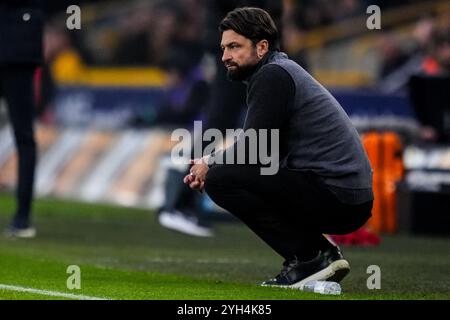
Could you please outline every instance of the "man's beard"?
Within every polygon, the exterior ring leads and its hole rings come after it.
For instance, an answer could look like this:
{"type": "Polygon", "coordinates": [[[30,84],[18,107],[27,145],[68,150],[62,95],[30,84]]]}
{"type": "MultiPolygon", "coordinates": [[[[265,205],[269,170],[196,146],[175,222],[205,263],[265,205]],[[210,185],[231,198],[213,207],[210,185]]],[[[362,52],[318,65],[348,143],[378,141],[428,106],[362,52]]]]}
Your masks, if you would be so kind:
{"type": "Polygon", "coordinates": [[[240,66],[236,64],[232,64],[230,65],[236,68],[232,69],[228,69],[227,72],[227,78],[231,81],[243,81],[250,77],[254,72],[256,69],[258,64],[256,63],[254,64],[249,64],[241,66],[240,66]]]}

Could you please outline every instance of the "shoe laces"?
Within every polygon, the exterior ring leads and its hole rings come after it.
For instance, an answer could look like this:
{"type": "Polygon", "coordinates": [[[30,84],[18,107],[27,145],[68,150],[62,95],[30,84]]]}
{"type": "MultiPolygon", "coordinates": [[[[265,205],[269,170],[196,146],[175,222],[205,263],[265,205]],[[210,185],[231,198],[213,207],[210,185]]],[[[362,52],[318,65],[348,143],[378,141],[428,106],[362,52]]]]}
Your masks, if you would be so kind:
{"type": "Polygon", "coordinates": [[[299,264],[299,261],[297,257],[293,257],[295,258],[290,260],[285,260],[283,263],[283,267],[280,272],[279,275],[275,278],[283,277],[287,275],[291,270],[299,264]]]}

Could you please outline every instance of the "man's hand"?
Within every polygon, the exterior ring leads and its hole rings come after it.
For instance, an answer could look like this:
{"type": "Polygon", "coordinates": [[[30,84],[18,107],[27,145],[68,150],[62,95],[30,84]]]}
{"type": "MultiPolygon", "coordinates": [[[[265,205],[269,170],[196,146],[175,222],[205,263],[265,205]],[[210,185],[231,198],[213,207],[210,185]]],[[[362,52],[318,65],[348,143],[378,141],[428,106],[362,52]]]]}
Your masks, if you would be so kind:
{"type": "Polygon", "coordinates": [[[207,158],[204,157],[200,159],[190,160],[190,165],[192,166],[190,170],[190,174],[186,175],[184,179],[184,183],[189,185],[190,189],[197,190],[203,192],[206,175],[209,169],[207,162],[207,158]]]}

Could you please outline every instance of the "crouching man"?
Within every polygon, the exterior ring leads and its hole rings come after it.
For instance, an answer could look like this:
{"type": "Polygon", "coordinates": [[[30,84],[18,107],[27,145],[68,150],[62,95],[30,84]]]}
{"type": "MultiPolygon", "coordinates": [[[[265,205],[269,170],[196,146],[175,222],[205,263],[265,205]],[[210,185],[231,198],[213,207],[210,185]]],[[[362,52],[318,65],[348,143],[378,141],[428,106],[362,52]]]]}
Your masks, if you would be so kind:
{"type": "Polygon", "coordinates": [[[258,236],[285,260],[281,272],[272,279],[265,281],[262,285],[302,288],[307,281],[316,280],[341,281],[350,270],[349,264],[344,258],[339,248],[328,241],[324,234],[344,234],[352,232],[363,226],[370,217],[373,203],[372,180],[372,170],[358,134],[343,109],[330,93],[304,70],[279,50],[278,32],[269,14],[262,9],[246,7],[232,10],[221,23],[219,29],[222,35],[223,60],[229,80],[246,82],[247,88],[247,115],[243,130],[279,130],[279,142],[275,149],[273,144],[267,147],[273,152],[279,152],[278,171],[265,175],[260,164],[232,164],[226,161],[240,148],[235,145],[244,142],[237,141],[234,146],[201,159],[193,160],[190,174],[183,181],[195,190],[206,191],[213,201],[240,219],[258,236]]]}

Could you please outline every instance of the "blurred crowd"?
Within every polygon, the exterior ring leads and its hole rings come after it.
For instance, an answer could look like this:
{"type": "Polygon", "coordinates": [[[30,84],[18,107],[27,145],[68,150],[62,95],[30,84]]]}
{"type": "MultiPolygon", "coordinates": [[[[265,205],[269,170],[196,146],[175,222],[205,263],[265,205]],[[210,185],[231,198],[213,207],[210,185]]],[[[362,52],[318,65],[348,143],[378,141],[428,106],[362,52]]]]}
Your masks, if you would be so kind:
{"type": "Polygon", "coordinates": [[[380,67],[378,87],[381,91],[387,93],[393,93],[401,91],[406,87],[410,77],[415,74],[422,74],[431,76],[446,75],[450,75],[450,11],[438,19],[431,17],[423,17],[403,38],[394,32],[388,32],[380,38],[379,48],[382,59],[380,67]]]}
{"type": "MultiPolygon", "coordinates": [[[[367,6],[376,4],[384,9],[420,1],[416,0],[385,1],[353,0],[263,0],[259,1],[219,0],[210,1],[204,0],[175,0],[171,1],[149,0],[147,1],[129,1],[126,6],[119,2],[109,1],[107,6],[100,6],[89,13],[93,16],[87,19],[83,15],[83,29],[77,32],[68,32],[71,39],[86,63],[98,65],[142,65],[165,66],[174,55],[183,55],[183,58],[178,57],[180,68],[183,63],[188,65],[199,60],[205,50],[217,45],[217,36],[211,36],[217,32],[217,24],[226,12],[237,6],[248,5],[259,5],[268,9],[271,14],[279,17],[279,25],[283,30],[283,48],[290,49],[289,42],[300,33],[338,22],[353,17],[365,15],[367,6]]],[[[62,21],[67,17],[61,14],[60,21],[54,18],[62,33],[66,24],[62,21]]],[[[287,52],[292,55],[297,52],[287,52]]]]}
{"type": "MultiPolygon", "coordinates": [[[[217,66],[214,61],[220,53],[219,46],[220,40],[216,27],[224,14],[238,5],[261,5],[274,16],[282,35],[282,50],[306,69],[314,74],[310,67],[307,47],[300,45],[306,33],[356,17],[367,17],[366,9],[370,5],[378,5],[384,10],[422,1],[418,0],[385,1],[353,0],[255,0],[251,1],[225,0],[181,0],[167,1],[150,0],[146,1],[129,1],[126,6],[117,1],[97,1],[89,7],[83,7],[82,29],[70,31],[65,27],[66,12],[58,14],[48,21],[45,31],[44,48],[46,64],[43,75],[44,86],[43,105],[49,102],[54,89],[53,82],[69,82],[87,66],[130,67],[157,67],[165,72],[167,88],[173,89],[163,101],[165,113],[160,115],[159,122],[179,120],[182,124],[192,118],[207,100],[208,85],[214,76],[217,66]],[[181,110],[182,113],[172,114],[181,110]]],[[[412,75],[417,73],[434,74],[449,74],[449,47],[450,11],[437,17],[432,15],[422,17],[414,26],[402,30],[385,28],[378,33],[375,46],[379,63],[375,83],[375,88],[384,94],[404,92],[412,75]]]]}

